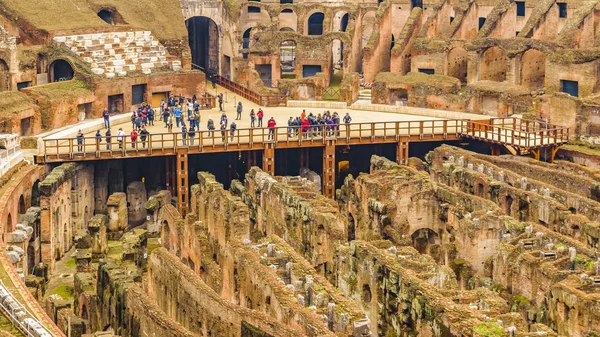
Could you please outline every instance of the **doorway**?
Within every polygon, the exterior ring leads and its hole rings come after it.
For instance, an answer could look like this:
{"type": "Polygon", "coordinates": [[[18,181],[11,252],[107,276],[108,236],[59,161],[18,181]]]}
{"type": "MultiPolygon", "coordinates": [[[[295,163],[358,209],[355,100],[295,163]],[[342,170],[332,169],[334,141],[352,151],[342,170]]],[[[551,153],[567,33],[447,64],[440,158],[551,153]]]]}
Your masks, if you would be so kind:
{"type": "Polygon", "coordinates": [[[110,113],[115,114],[123,113],[124,111],[124,95],[122,94],[116,94],[118,95],[114,95],[108,96],[108,108],[110,113]]]}

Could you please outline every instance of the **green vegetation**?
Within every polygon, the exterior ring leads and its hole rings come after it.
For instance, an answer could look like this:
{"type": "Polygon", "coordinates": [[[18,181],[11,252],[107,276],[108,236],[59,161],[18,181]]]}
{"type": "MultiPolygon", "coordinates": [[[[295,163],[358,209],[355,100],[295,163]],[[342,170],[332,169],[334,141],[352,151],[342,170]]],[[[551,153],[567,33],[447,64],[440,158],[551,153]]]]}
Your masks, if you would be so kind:
{"type": "Polygon", "coordinates": [[[68,81],[64,81],[52,83],[40,86],[33,87],[30,89],[28,89],[31,93],[46,97],[50,100],[61,99],[67,97],[76,97],[89,95],[93,94],[91,90],[87,83],[79,80],[72,80],[68,81]]]}
{"type": "Polygon", "coordinates": [[[6,91],[0,93],[0,118],[7,117],[12,117],[11,114],[15,114],[27,109],[34,107],[33,100],[25,94],[17,91],[6,91]]]}
{"type": "Polygon", "coordinates": [[[76,267],[76,260],[73,258],[70,259],[65,263],[66,267],[72,268],[76,267]]]}
{"type": "Polygon", "coordinates": [[[8,333],[13,336],[17,336],[19,337],[24,335],[18,330],[18,329],[14,327],[10,321],[4,315],[0,315],[0,331],[3,331],[8,333]]]}
{"type": "Polygon", "coordinates": [[[473,328],[474,336],[483,337],[499,337],[503,335],[503,330],[501,326],[496,322],[483,322],[473,328]]]}
{"type": "Polygon", "coordinates": [[[68,299],[73,298],[74,294],[74,290],[73,286],[65,285],[60,285],[52,290],[50,294],[55,294],[59,295],[64,299],[68,299]]]}

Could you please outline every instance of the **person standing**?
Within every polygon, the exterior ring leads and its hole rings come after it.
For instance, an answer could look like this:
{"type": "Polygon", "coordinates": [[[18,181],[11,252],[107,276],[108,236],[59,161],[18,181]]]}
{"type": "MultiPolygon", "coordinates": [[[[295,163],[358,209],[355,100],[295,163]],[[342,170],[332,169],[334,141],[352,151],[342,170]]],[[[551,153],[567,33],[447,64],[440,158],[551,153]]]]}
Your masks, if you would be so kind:
{"type": "Polygon", "coordinates": [[[251,109],[250,115],[251,123],[250,127],[253,128],[255,127],[255,121],[256,115],[254,111],[254,109],[251,109]]]}
{"type": "Polygon", "coordinates": [[[172,132],[173,124],[174,123],[173,118],[174,118],[172,114],[169,114],[168,120],[167,123],[167,130],[170,134],[172,132]]]}
{"type": "Polygon", "coordinates": [[[123,142],[124,132],[121,127],[117,132],[117,140],[119,144],[119,149],[122,149],[123,142]]]}
{"type": "Polygon", "coordinates": [[[196,126],[196,117],[194,113],[192,112],[190,112],[189,119],[188,117],[190,124],[190,130],[196,126]]]}
{"type": "Polygon", "coordinates": [[[188,134],[187,128],[185,124],[186,123],[183,123],[181,128],[182,138],[182,142],[185,147],[187,144],[187,132],[188,134]]]}
{"type": "Polygon", "coordinates": [[[107,150],[111,150],[111,135],[112,137],[111,133],[110,128],[108,128],[105,134],[106,140],[106,148],[107,150]]]}
{"type": "Polygon", "coordinates": [[[223,95],[221,92],[218,96],[218,100],[220,112],[221,112],[225,111],[223,109],[223,95]]]}
{"type": "Polygon", "coordinates": [[[181,111],[178,105],[174,109],[174,114],[176,122],[176,127],[178,128],[180,127],[181,119],[181,111]]]}
{"type": "Polygon", "coordinates": [[[149,124],[150,125],[154,126],[155,112],[153,111],[155,110],[150,107],[149,107],[147,115],[149,124]]]}
{"type": "Polygon", "coordinates": [[[221,116],[220,120],[220,124],[224,124],[225,126],[225,128],[227,128],[228,122],[228,118],[226,114],[224,112],[221,116]]]}
{"type": "Polygon", "coordinates": [[[339,138],[340,134],[340,118],[337,112],[334,112],[332,118],[334,126],[335,133],[339,138]]]}
{"type": "Polygon", "coordinates": [[[234,140],[235,132],[237,127],[235,122],[232,122],[230,126],[230,137],[232,143],[234,140]]]}
{"type": "Polygon", "coordinates": [[[135,150],[136,144],[138,133],[135,128],[131,131],[130,136],[132,149],[133,147],[135,150]]]}
{"type": "Polygon", "coordinates": [[[95,134],[96,144],[96,151],[99,151],[99,146],[102,140],[102,136],[100,130],[97,130],[97,133],[95,134]]]}
{"type": "Polygon", "coordinates": [[[162,114],[165,125],[165,128],[169,127],[168,126],[168,122],[170,114],[169,111],[168,107],[167,107],[163,110],[162,114]]]}
{"type": "Polygon", "coordinates": [[[269,129],[268,140],[274,140],[275,136],[275,130],[276,122],[272,116],[267,123],[269,129]]]}
{"type": "Polygon", "coordinates": [[[188,131],[190,143],[190,145],[194,145],[195,131],[195,127],[194,125],[190,125],[189,131],[188,131]]]}
{"type": "Polygon", "coordinates": [[[240,101],[237,106],[237,113],[236,120],[241,120],[242,116],[243,106],[242,107],[242,102],[240,101]]]}
{"type": "Polygon", "coordinates": [[[258,119],[258,127],[262,127],[262,121],[264,116],[264,112],[263,112],[262,108],[259,108],[257,115],[258,119]]]}
{"type": "Polygon", "coordinates": [[[105,107],[102,114],[104,121],[104,125],[106,129],[109,129],[110,127],[110,121],[109,119],[110,115],[107,108],[105,107]]]}
{"type": "Polygon", "coordinates": [[[348,112],[347,112],[343,119],[343,120],[345,124],[350,124],[352,120],[352,119],[348,112]]]}
{"type": "Polygon", "coordinates": [[[215,89],[216,89],[216,77],[213,73],[210,77],[211,78],[212,88],[215,89]]]}
{"type": "Polygon", "coordinates": [[[80,129],[78,132],[76,137],[77,139],[78,152],[82,152],[83,146],[84,135],[80,129]]]}
{"type": "Polygon", "coordinates": [[[211,117],[210,115],[209,118],[207,122],[207,128],[209,132],[208,135],[210,137],[214,135],[215,125],[214,127],[214,122],[211,117]]]}
{"type": "Polygon", "coordinates": [[[225,143],[225,137],[226,131],[227,129],[225,124],[221,123],[220,126],[221,134],[223,143],[224,141],[225,143]]]}
{"type": "Polygon", "coordinates": [[[147,127],[143,127],[140,133],[140,136],[143,148],[145,148],[146,143],[146,139],[149,134],[149,133],[146,128],[147,127]]]}
{"type": "Polygon", "coordinates": [[[294,130],[294,121],[293,117],[290,116],[289,120],[288,121],[288,138],[291,138],[293,134],[294,130]]]}

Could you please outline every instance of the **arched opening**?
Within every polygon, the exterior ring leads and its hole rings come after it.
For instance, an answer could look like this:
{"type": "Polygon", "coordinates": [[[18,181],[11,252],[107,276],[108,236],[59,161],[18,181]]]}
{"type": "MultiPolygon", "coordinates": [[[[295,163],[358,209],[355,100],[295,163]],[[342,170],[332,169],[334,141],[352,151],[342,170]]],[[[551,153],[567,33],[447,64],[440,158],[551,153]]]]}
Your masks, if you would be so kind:
{"type": "Polygon", "coordinates": [[[332,41],[332,65],[334,69],[333,75],[335,75],[335,72],[342,70],[343,66],[343,62],[344,58],[343,54],[344,44],[341,40],[337,39],[336,39],[332,41]]]}
{"type": "Polygon", "coordinates": [[[511,216],[511,212],[513,201],[512,197],[509,195],[507,195],[505,199],[504,208],[505,214],[509,216],[511,216]]]}
{"type": "Polygon", "coordinates": [[[170,228],[168,222],[165,220],[164,219],[162,226],[162,231],[161,239],[164,247],[168,250],[170,250],[170,228]]]}
{"type": "Polygon", "coordinates": [[[395,43],[395,38],[393,34],[392,34],[391,39],[390,52],[393,48],[395,43]]]}
{"type": "Polygon", "coordinates": [[[32,242],[31,241],[27,247],[27,270],[28,274],[32,274],[35,266],[35,249],[32,242]]]}
{"type": "Polygon", "coordinates": [[[294,30],[292,28],[288,27],[284,27],[279,30],[282,32],[294,32],[294,30]]]}
{"type": "Polygon", "coordinates": [[[367,44],[373,31],[373,28],[376,21],[376,12],[374,11],[369,11],[363,16],[362,21],[362,48],[364,48],[367,44]]]}
{"type": "Polygon", "coordinates": [[[50,68],[50,81],[55,82],[64,81],[73,79],[74,75],[74,71],[70,63],[62,59],[58,59],[51,63],[50,68]]]}
{"type": "Polygon", "coordinates": [[[348,20],[349,16],[347,12],[346,14],[342,16],[342,18],[340,22],[340,31],[345,33],[348,25],[348,20]]]}
{"type": "Polygon", "coordinates": [[[281,31],[288,31],[283,29],[285,28],[289,28],[292,32],[293,31],[297,30],[297,14],[291,9],[288,8],[281,11],[278,17],[279,19],[279,26],[281,31]]]}
{"type": "Polygon", "coordinates": [[[280,47],[280,68],[281,78],[295,78],[296,61],[295,52],[296,46],[296,42],[292,40],[286,40],[281,42],[280,47]]]}
{"type": "Polygon", "coordinates": [[[97,14],[103,21],[111,25],[114,25],[115,23],[114,17],[114,13],[111,11],[107,9],[101,9],[97,14]]]}
{"type": "Polygon", "coordinates": [[[468,55],[466,50],[460,47],[456,47],[451,50],[448,54],[447,69],[447,75],[459,79],[461,83],[467,83],[467,69],[468,55]]]}
{"type": "Polygon", "coordinates": [[[31,201],[31,206],[38,207],[39,207],[40,203],[39,196],[39,186],[40,180],[36,180],[32,188],[31,201]]]}
{"type": "Polygon", "coordinates": [[[476,192],[475,190],[476,196],[484,198],[484,192],[485,191],[484,186],[482,183],[478,183],[476,186],[476,192]]]}
{"type": "Polygon", "coordinates": [[[23,195],[22,194],[19,198],[18,209],[18,214],[25,214],[26,212],[26,208],[25,199],[23,195]]]}
{"type": "Polygon", "coordinates": [[[348,241],[352,241],[355,240],[355,226],[356,226],[354,218],[352,215],[353,214],[348,214],[347,234],[348,241]]]}
{"type": "Polygon", "coordinates": [[[324,13],[319,12],[312,14],[308,19],[308,28],[307,35],[322,35],[323,33],[323,29],[324,13]]]}
{"type": "Polygon", "coordinates": [[[7,232],[11,232],[15,229],[14,228],[12,221],[12,215],[9,213],[7,217],[7,232]]]}
{"type": "Polygon", "coordinates": [[[363,303],[367,305],[369,305],[371,301],[372,297],[372,295],[369,284],[364,284],[362,287],[362,293],[361,298],[363,303]]]}
{"type": "Polygon", "coordinates": [[[521,85],[530,89],[531,90],[543,89],[545,82],[545,57],[543,53],[537,50],[529,49],[523,55],[521,59],[520,71],[521,85]]]}
{"type": "Polygon", "coordinates": [[[250,36],[252,28],[248,28],[243,34],[242,41],[242,49],[246,49],[250,47],[250,36]]]}
{"type": "Polygon", "coordinates": [[[9,68],[7,64],[4,60],[0,59],[0,92],[10,90],[10,75],[9,68]]]}
{"type": "Polygon", "coordinates": [[[505,51],[499,47],[491,47],[486,50],[481,57],[480,68],[480,73],[479,80],[487,80],[491,81],[502,82],[506,80],[506,74],[509,68],[509,60],[507,56],[505,51]]]}
{"type": "Polygon", "coordinates": [[[81,318],[85,320],[87,320],[89,316],[87,308],[88,307],[84,304],[81,309],[81,318]]]}
{"type": "Polygon", "coordinates": [[[434,231],[428,228],[422,228],[417,230],[411,235],[414,248],[422,254],[429,254],[431,246],[438,244],[438,234],[434,231]]]}
{"type": "Polygon", "coordinates": [[[200,69],[209,74],[219,74],[219,37],[220,33],[216,23],[208,17],[201,16],[197,16],[186,20],[186,26],[188,30],[188,40],[192,55],[192,62],[194,67],[200,69]]]}

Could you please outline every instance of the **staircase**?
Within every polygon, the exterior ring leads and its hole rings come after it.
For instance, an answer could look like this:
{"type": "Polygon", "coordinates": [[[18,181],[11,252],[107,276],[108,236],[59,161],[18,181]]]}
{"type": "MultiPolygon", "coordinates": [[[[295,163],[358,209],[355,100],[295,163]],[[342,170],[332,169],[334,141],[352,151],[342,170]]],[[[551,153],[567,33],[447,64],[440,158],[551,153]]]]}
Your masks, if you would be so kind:
{"type": "Polygon", "coordinates": [[[371,92],[371,88],[367,88],[361,87],[361,89],[359,91],[359,95],[358,100],[354,103],[357,104],[371,104],[371,98],[372,100],[371,92]]]}
{"type": "Polygon", "coordinates": [[[174,71],[181,70],[181,60],[170,60],[165,48],[152,35],[150,31],[136,31],[134,32],[116,32],[76,35],[54,37],[53,40],[64,45],[91,66],[91,70],[94,74],[103,75],[107,78],[112,78],[116,76],[125,76],[130,72],[140,71],[145,74],[149,74],[157,68],[169,67],[174,71]]]}

